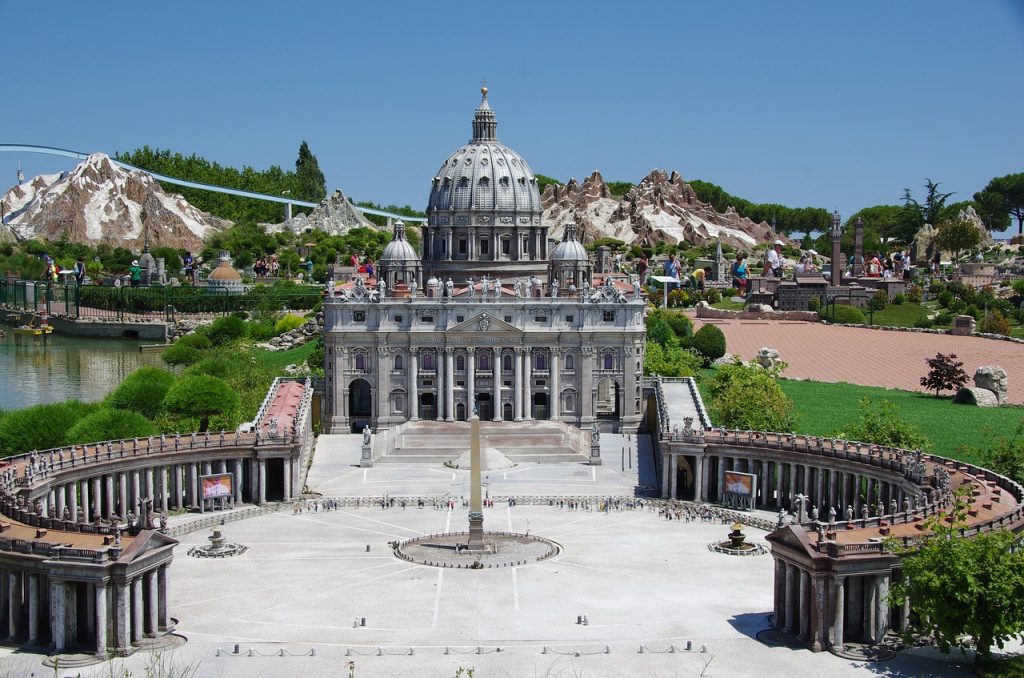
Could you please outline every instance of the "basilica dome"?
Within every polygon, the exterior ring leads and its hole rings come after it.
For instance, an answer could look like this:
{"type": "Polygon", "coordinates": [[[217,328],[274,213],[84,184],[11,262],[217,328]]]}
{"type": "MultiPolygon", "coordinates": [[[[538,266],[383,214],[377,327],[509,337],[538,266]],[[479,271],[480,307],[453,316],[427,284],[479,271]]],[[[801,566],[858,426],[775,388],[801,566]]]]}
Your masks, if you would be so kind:
{"type": "Polygon", "coordinates": [[[470,142],[454,151],[443,163],[434,176],[427,210],[431,223],[452,225],[478,223],[482,225],[501,223],[524,225],[537,225],[542,210],[540,194],[534,174],[524,159],[512,149],[500,143],[496,136],[496,119],[487,99],[487,88],[483,87],[483,98],[472,123],[473,137],[470,142]],[[471,212],[493,212],[482,215],[485,219],[472,219],[471,212]]]}
{"type": "Polygon", "coordinates": [[[399,220],[394,225],[394,235],[392,240],[384,249],[377,263],[388,261],[419,261],[419,256],[412,246],[406,239],[405,224],[399,220]]]}
{"type": "Polygon", "coordinates": [[[570,223],[566,225],[562,240],[555,248],[552,252],[550,258],[551,262],[560,261],[578,261],[589,262],[589,255],[584,245],[577,240],[577,227],[575,223],[570,223]]]}

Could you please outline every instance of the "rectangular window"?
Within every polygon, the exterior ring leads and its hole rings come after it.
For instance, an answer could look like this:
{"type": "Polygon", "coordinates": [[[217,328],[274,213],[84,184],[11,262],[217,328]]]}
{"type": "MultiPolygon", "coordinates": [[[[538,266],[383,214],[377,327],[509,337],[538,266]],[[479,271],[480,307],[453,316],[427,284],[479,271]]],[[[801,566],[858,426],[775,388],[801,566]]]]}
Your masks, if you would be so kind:
{"type": "Polygon", "coordinates": [[[489,239],[480,239],[480,254],[485,255],[489,254],[489,239]]]}
{"type": "Polygon", "coordinates": [[[603,311],[603,322],[614,322],[615,318],[615,311],[603,311]]]}
{"type": "Polygon", "coordinates": [[[365,322],[365,311],[353,311],[353,322],[365,322]]]}
{"type": "Polygon", "coordinates": [[[536,386],[545,386],[547,385],[547,381],[542,379],[539,379],[535,381],[536,386]]]}
{"type": "Polygon", "coordinates": [[[433,323],[434,321],[433,317],[431,316],[423,316],[419,319],[424,323],[433,323]]]}
{"type": "Polygon", "coordinates": [[[511,323],[512,321],[512,316],[510,315],[505,315],[504,318],[504,322],[511,323]]]}
{"type": "Polygon", "coordinates": [[[512,387],[512,382],[511,380],[507,380],[503,382],[503,386],[506,387],[512,387]]]}
{"type": "Polygon", "coordinates": [[[570,315],[568,315],[565,317],[565,321],[568,323],[573,323],[574,321],[574,316],[570,315]]]}
{"type": "Polygon", "coordinates": [[[501,241],[501,253],[504,255],[510,255],[510,238],[503,238],[501,241]]]}
{"type": "Polygon", "coordinates": [[[426,379],[422,381],[422,385],[426,387],[432,386],[434,381],[430,380],[426,380],[426,379]]]}
{"type": "Polygon", "coordinates": [[[456,318],[456,322],[460,323],[464,321],[464,316],[462,315],[457,315],[456,318]]]}
{"type": "Polygon", "coordinates": [[[467,254],[467,241],[464,239],[458,239],[458,254],[467,254]]]}
{"type": "Polygon", "coordinates": [[[535,318],[535,322],[540,324],[542,323],[546,323],[547,321],[547,317],[545,316],[536,316],[535,318]]]}
{"type": "Polygon", "coordinates": [[[401,323],[403,320],[403,316],[399,315],[396,315],[394,318],[394,322],[397,323],[401,323]]]}
{"type": "Polygon", "coordinates": [[[457,381],[456,384],[457,387],[465,387],[465,382],[463,381],[457,381]]]}

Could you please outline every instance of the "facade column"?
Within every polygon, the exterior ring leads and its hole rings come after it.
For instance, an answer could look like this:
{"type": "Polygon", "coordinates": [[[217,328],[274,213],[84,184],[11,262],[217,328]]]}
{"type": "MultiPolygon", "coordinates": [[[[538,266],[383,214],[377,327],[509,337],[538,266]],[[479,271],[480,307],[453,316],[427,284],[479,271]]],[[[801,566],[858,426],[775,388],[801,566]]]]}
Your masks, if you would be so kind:
{"type": "Polygon", "coordinates": [[[868,575],[863,578],[864,588],[864,612],[865,612],[863,621],[864,635],[865,640],[872,643],[878,642],[879,638],[876,634],[877,630],[878,593],[877,576],[868,575]]]}
{"type": "Polygon", "coordinates": [[[56,513],[54,517],[63,520],[64,516],[64,511],[66,507],[66,493],[63,486],[60,486],[55,489],[56,513]]]}
{"type": "Polygon", "coordinates": [[[812,601],[811,580],[809,572],[800,568],[799,577],[799,638],[809,640],[811,636],[811,609],[812,601]]]}
{"type": "Polygon", "coordinates": [[[523,420],[532,420],[532,361],[533,353],[528,349],[526,349],[523,357],[524,365],[524,382],[523,411],[522,416],[523,420]]]}
{"type": "Polygon", "coordinates": [[[167,598],[168,594],[168,581],[167,572],[168,566],[165,564],[158,567],[157,572],[157,583],[158,595],[157,618],[158,630],[165,631],[168,629],[167,598]]]}
{"type": "Polygon", "coordinates": [[[875,631],[875,637],[877,641],[881,641],[885,636],[889,628],[889,611],[890,609],[888,600],[889,590],[889,575],[881,575],[876,577],[876,585],[877,589],[876,600],[877,609],[875,615],[876,626],[875,631]]]}
{"type": "Polygon", "coordinates": [[[127,521],[128,505],[128,501],[127,476],[125,472],[120,472],[118,475],[118,514],[121,521],[127,521]]]}
{"type": "Polygon", "coordinates": [[[258,504],[263,505],[266,501],[266,460],[259,460],[258,463],[259,487],[258,494],[258,504]]]}
{"type": "Polygon", "coordinates": [[[677,485],[678,475],[678,466],[679,454],[670,454],[670,499],[678,499],[678,489],[677,485]]]}
{"type": "Polygon", "coordinates": [[[493,391],[492,395],[493,407],[493,420],[497,422],[502,421],[502,403],[501,398],[502,370],[500,349],[495,346],[492,350],[492,367],[493,391]]]}
{"type": "Polygon", "coordinates": [[[454,376],[454,347],[445,347],[444,351],[446,376],[445,374],[445,387],[446,411],[445,420],[449,422],[454,421],[455,417],[454,398],[455,383],[454,376]]]}
{"type": "Polygon", "coordinates": [[[436,421],[444,421],[444,414],[446,399],[445,390],[445,355],[443,350],[438,350],[436,354],[437,358],[437,364],[435,365],[436,373],[436,396],[435,400],[436,416],[436,421]]]}
{"type": "Polygon", "coordinates": [[[145,634],[149,637],[153,637],[157,635],[157,631],[158,623],[157,619],[158,599],[158,593],[155,570],[150,570],[144,574],[144,585],[147,598],[145,608],[145,634]]]}
{"type": "Polygon", "coordinates": [[[844,584],[845,577],[836,577],[833,584],[833,598],[832,631],[831,645],[835,650],[842,651],[844,640],[845,589],[844,584]]]}
{"type": "Polygon", "coordinates": [[[717,458],[717,484],[714,491],[714,494],[718,502],[721,503],[724,497],[723,493],[725,468],[726,464],[724,456],[719,455],[717,458]]]}
{"type": "Polygon", "coordinates": [[[8,572],[8,640],[12,642],[16,642],[21,632],[20,623],[20,616],[23,599],[23,595],[21,573],[12,570],[8,572]]]}
{"type": "MultiPolygon", "coordinates": [[[[104,515],[101,498],[103,494],[101,487],[102,476],[96,476],[91,480],[92,486],[92,514],[102,517],[104,515]]],[[[90,521],[92,517],[90,514],[90,521]]]]}
{"type": "Polygon", "coordinates": [[[30,573],[26,575],[28,579],[28,628],[27,633],[29,645],[37,645],[39,636],[39,612],[40,592],[39,588],[40,582],[40,574],[30,573]]]}
{"type": "Polygon", "coordinates": [[[476,352],[475,348],[471,347],[467,350],[466,363],[466,393],[467,415],[467,421],[472,417],[476,409],[475,379],[475,356],[476,352]]]}
{"type": "Polygon", "coordinates": [[[419,358],[417,348],[410,349],[409,364],[409,382],[408,386],[409,398],[409,419],[413,421],[419,420],[418,383],[418,372],[419,366],[418,362],[419,358]]]}
{"type": "Polygon", "coordinates": [[[105,657],[107,653],[108,641],[108,603],[107,587],[101,583],[94,586],[95,602],[94,606],[95,610],[94,624],[95,628],[96,656],[100,657],[105,657]]]}
{"type": "Polygon", "coordinates": [[[704,501],[704,462],[702,453],[698,453],[695,455],[694,470],[694,501],[704,501]]]}
{"type": "Polygon", "coordinates": [[[516,348],[514,355],[514,420],[518,422],[523,420],[522,407],[523,378],[522,369],[523,355],[524,351],[520,348],[516,348]]]}
{"type": "Polygon", "coordinates": [[[144,618],[144,609],[143,584],[141,576],[136,576],[131,582],[131,604],[132,612],[131,635],[131,641],[134,643],[141,641],[144,636],[143,624],[144,618]]]}
{"type": "Polygon", "coordinates": [[[131,627],[131,606],[129,600],[129,587],[127,583],[118,582],[115,586],[114,614],[115,618],[114,628],[115,632],[115,648],[121,652],[131,647],[130,631],[131,627]]]}
{"type": "Polygon", "coordinates": [[[780,559],[775,559],[774,577],[773,581],[774,585],[774,628],[780,631],[784,630],[786,622],[786,562],[780,559]]]}
{"type": "Polygon", "coordinates": [[[105,504],[103,514],[105,519],[112,520],[115,514],[114,493],[114,479],[113,475],[106,475],[103,477],[105,500],[105,504]]]}
{"type": "Polygon", "coordinates": [[[550,378],[549,383],[550,387],[548,400],[549,414],[549,419],[560,420],[561,413],[560,392],[560,348],[555,347],[550,350],[550,378]]]}
{"type": "Polygon", "coordinates": [[[64,580],[50,578],[50,626],[54,649],[58,652],[63,652],[66,647],[66,586],[64,580]]]}
{"type": "Polygon", "coordinates": [[[671,455],[667,452],[662,452],[662,470],[661,499],[668,499],[670,496],[670,464],[671,455]]]}
{"type": "Polygon", "coordinates": [[[785,632],[792,634],[798,630],[797,609],[798,594],[797,581],[797,569],[795,565],[786,563],[785,605],[785,632]]]}
{"type": "Polygon", "coordinates": [[[243,486],[243,468],[244,466],[242,458],[234,459],[234,499],[236,504],[244,503],[243,486]]]}
{"type": "Polygon", "coordinates": [[[290,456],[283,459],[283,484],[284,486],[283,501],[290,501],[292,497],[292,461],[290,456]]]}

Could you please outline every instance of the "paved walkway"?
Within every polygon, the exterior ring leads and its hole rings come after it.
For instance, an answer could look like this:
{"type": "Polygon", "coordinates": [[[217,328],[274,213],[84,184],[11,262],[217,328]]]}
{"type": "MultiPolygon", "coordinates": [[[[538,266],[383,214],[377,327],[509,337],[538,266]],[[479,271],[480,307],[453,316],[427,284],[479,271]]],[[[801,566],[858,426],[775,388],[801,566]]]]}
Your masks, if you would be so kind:
{"type": "Polygon", "coordinates": [[[1009,379],[1009,400],[1016,404],[1024,403],[1024,345],[991,339],[911,332],[900,332],[802,322],[719,320],[694,320],[695,328],[706,322],[720,327],[726,336],[728,352],[746,359],[753,358],[762,346],[778,349],[781,357],[789,366],[784,375],[789,378],[837,382],[921,391],[920,379],[928,370],[924,360],[938,353],[956,353],[970,379],[978,366],[996,364],[1006,369],[1009,379]]]}

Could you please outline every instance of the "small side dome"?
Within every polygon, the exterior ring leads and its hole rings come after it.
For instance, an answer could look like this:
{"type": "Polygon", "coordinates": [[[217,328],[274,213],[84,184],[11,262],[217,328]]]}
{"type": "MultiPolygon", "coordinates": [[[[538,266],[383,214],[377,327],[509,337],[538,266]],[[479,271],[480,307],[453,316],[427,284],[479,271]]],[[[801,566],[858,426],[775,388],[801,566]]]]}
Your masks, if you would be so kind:
{"type": "Polygon", "coordinates": [[[218,265],[209,275],[207,280],[211,281],[228,282],[241,282],[241,276],[239,272],[232,267],[227,257],[223,257],[218,265]]]}
{"type": "Polygon", "coordinates": [[[575,223],[570,223],[566,225],[562,241],[555,247],[550,256],[550,261],[555,262],[584,261],[589,261],[589,255],[582,243],[577,240],[577,227],[575,223]]]}
{"type": "Polygon", "coordinates": [[[377,263],[392,261],[418,261],[419,258],[411,244],[406,240],[405,227],[403,222],[400,220],[394,224],[394,232],[392,241],[385,247],[377,263]]]}

